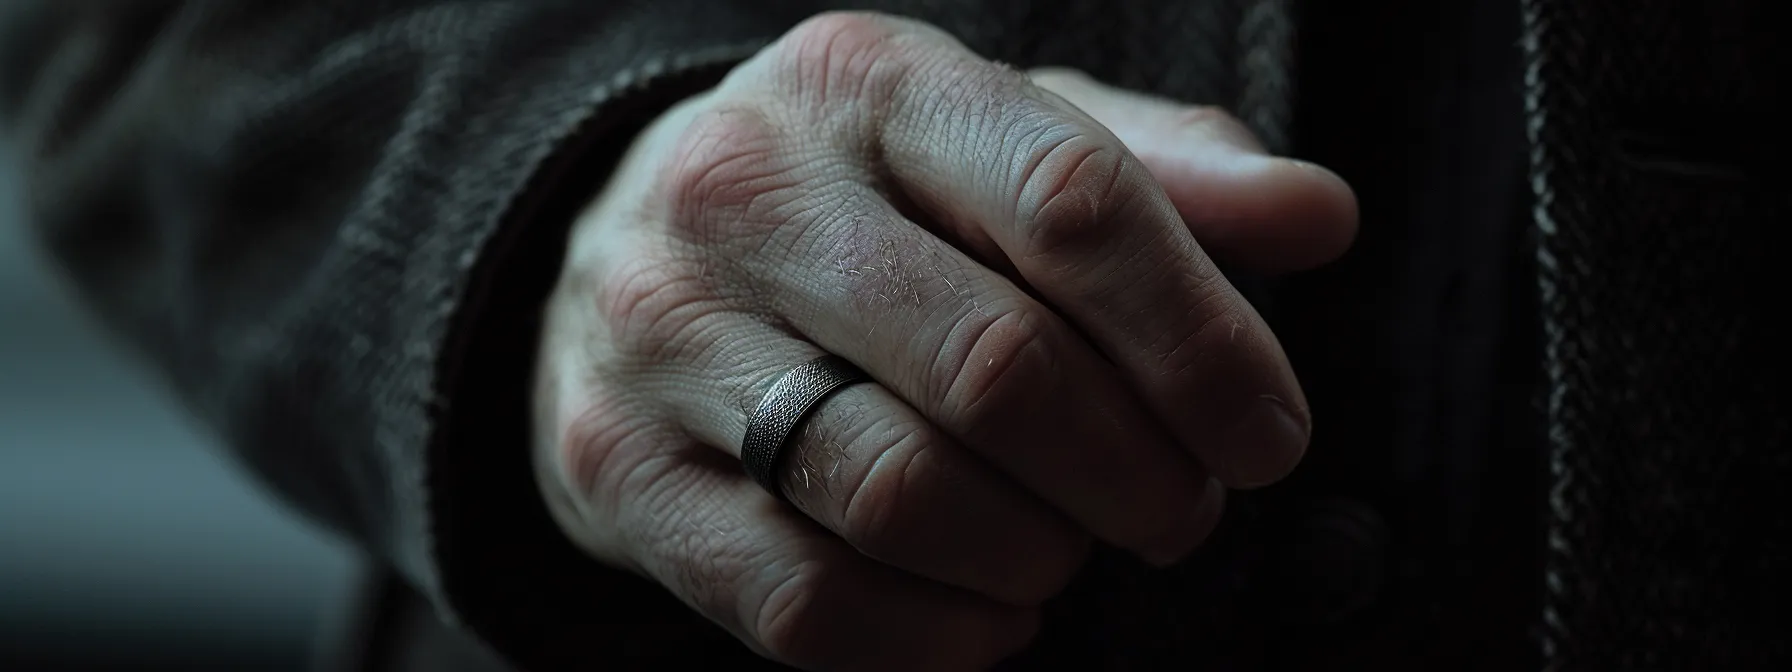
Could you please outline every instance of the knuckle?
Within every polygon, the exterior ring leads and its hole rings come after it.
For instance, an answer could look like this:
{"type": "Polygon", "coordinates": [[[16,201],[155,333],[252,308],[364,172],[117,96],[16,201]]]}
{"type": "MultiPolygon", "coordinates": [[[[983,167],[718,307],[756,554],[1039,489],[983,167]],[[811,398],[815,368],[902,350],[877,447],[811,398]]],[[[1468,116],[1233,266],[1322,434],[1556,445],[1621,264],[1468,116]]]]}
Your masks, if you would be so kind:
{"type": "Polygon", "coordinates": [[[555,455],[560,472],[568,485],[582,495],[611,490],[600,486],[606,481],[633,470],[630,457],[647,454],[657,437],[657,425],[649,414],[634,412],[619,396],[607,396],[588,403],[568,420],[562,430],[555,455]]]}
{"type": "Polygon", "coordinates": [[[614,487],[627,502],[618,520],[620,547],[631,560],[647,570],[664,585],[688,599],[701,612],[717,616],[726,615],[738,604],[745,577],[764,565],[748,545],[735,542],[746,532],[743,520],[717,507],[716,480],[706,468],[675,452],[662,451],[638,461],[614,487]]]}
{"type": "Polygon", "coordinates": [[[802,22],[788,32],[775,49],[780,68],[795,98],[813,103],[826,102],[892,88],[902,72],[898,37],[908,32],[905,20],[873,12],[837,11],[819,14],[802,22]]]}
{"type": "Polygon", "coordinates": [[[1184,378],[1190,372],[1204,367],[1217,360],[1236,357],[1238,350],[1251,347],[1252,343],[1240,338],[1251,335],[1245,332],[1254,328],[1248,305],[1228,287],[1215,287],[1215,282],[1205,282],[1199,294],[1202,298],[1189,307],[1185,323],[1191,325],[1182,338],[1158,352],[1156,369],[1171,379],[1184,378]]]}
{"type": "Polygon", "coordinates": [[[785,36],[790,48],[816,55],[822,55],[842,49],[848,53],[886,42],[898,34],[900,27],[899,19],[881,13],[865,11],[828,11],[819,13],[804,20],[792,28],[785,36]]]}
{"type": "Polygon", "coordinates": [[[703,243],[730,237],[729,223],[755,219],[749,216],[773,206],[768,197],[791,192],[795,184],[782,133],[763,113],[751,107],[733,104],[700,112],[681,136],[669,158],[664,180],[674,229],[703,243]]]}
{"type": "Polygon", "coordinates": [[[631,510],[646,519],[647,523],[633,527],[648,537],[641,540],[651,546],[663,539],[668,545],[655,547],[663,551],[670,549],[663,557],[674,559],[707,555],[693,551],[709,549],[690,545],[706,538],[702,535],[691,539],[665,534],[666,529],[686,527],[678,521],[666,520],[664,525],[653,524],[656,517],[697,518],[697,505],[709,499],[711,494],[704,491],[715,486],[702,466],[691,462],[688,447],[645,451],[638,457],[614,470],[614,483],[605,483],[629,501],[631,510]]]}
{"type": "Polygon", "coordinates": [[[793,566],[782,580],[768,592],[756,609],[752,628],[761,644],[773,658],[800,665],[825,658],[824,652],[835,644],[828,641],[826,625],[831,616],[824,607],[825,601],[820,597],[827,581],[828,565],[820,561],[805,561],[793,566]]]}
{"type": "Polygon", "coordinates": [[[645,257],[625,262],[605,276],[596,289],[598,320],[608,326],[611,341],[620,355],[632,365],[649,366],[666,362],[688,360],[692,354],[708,346],[707,326],[724,311],[723,300],[706,285],[701,264],[645,257]]]}
{"type": "Polygon", "coordinates": [[[915,424],[877,432],[867,432],[866,437],[880,444],[865,454],[874,456],[869,467],[845,499],[841,535],[849,543],[871,557],[888,557],[903,550],[903,546],[915,541],[908,532],[917,518],[909,513],[915,494],[926,492],[926,486],[917,484],[917,480],[930,478],[929,471],[935,461],[925,457],[931,449],[941,444],[925,425],[915,424]]]}
{"type": "Polygon", "coordinates": [[[1056,367],[1056,359],[1048,349],[1051,333],[1050,322],[1033,310],[1017,308],[990,318],[974,311],[952,328],[941,353],[958,353],[953,357],[941,357],[935,368],[937,379],[944,381],[944,414],[954,417],[958,424],[976,426],[981,418],[1000,412],[1008,396],[1023,393],[1032,387],[1050,383],[1056,367]]]}
{"type": "Polygon", "coordinates": [[[1025,162],[1019,187],[1016,221],[1024,255],[1030,257],[1047,257],[1086,250],[1100,244],[1108,230],[1105,225],[1136,196],[1140,168],[1134,158],[1123,149],[1080,130],[1067,127],[1046,133],[1024,153],[1025,162]]]}

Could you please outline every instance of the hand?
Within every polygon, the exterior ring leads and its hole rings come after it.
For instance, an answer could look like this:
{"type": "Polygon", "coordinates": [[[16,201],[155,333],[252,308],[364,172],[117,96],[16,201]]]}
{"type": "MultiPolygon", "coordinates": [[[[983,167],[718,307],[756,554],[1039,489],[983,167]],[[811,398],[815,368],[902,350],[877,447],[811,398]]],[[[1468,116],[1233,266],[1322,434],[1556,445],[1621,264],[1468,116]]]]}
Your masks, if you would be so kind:
{"type": "Polygon", "coordinates": [[[1343,252],[1355,230],[1355,203],[1346,185],[1323,169],[1263,155],[1247,131],[1219,112],[1117,91],[1063,70],[1027,75],[979,58],[939,30],[910,21],[870,14],[827,14],[806,22],[733,72],[719,87],[668,112],[637,140],[604,191],[576,226],[542,346],[537,385],[540,483],[564,532],[598,559],[652,578],[765,656],[805,668],[967,669],[986,666],[1024,646],[1036,628],[1035,607],[1064,587],[1096,538],[1165,564],[1188,554],[1217,522],[1226,488],[1262,485],[1285,475],[1302,456],[1311,424],[1305,400],[1275,337],[1195,241],[1226,259],[1271,271],[1315,265],[1343,252]],[[742,473],[738,453],[748,418],[770,385],[791,368],[828,352],[845,357],[876,379],[830,396],[793,436],[784,453],[783,503],[742,473]]]}

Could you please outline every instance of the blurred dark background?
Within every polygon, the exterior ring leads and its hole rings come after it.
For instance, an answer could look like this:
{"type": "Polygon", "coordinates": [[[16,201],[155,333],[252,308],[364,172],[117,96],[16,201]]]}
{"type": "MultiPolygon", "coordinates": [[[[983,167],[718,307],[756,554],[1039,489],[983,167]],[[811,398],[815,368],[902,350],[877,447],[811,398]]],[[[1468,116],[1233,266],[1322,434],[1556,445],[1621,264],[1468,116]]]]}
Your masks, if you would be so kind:
{"type": "Polygon", "coordinates": [[[264,494],[166,394],[158,382],[101,334],[33,250],[21,216],[16,169],[0,146],[0,670],[305,670],[320,627],[348,609],[358,562],[349,549],[264,494]]]}

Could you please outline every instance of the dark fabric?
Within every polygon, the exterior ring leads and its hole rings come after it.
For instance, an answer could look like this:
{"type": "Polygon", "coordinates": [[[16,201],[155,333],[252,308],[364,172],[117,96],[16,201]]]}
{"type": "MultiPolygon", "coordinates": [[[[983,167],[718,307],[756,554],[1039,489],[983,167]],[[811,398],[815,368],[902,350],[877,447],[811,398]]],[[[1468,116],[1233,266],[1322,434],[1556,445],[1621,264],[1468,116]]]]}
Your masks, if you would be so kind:
{"type": "MultiPolygon", "coordinates": [[[[522,468],[477,471],[485,464],[527,464],[526,426],[507,426],[498,439],[451,432],[452,425],[519,401],[523,387],[494,391],[463,383],[462,369],[488,358],[527,363],[529,352],[469,352],[466,308],[495,278],[487,269],[550,259],[503,243],[567,223],[523,216],[568,190],[590,194],[602,179],[569,184],[552,181],[568,147],[591,147],[586,137],[628,138],[626,100],[670,74],[741,58],[812,7],[742,12],[711,3],[441,2],[159,2],[133,4],[49,2],[9,6],[0,112],[24,156],[31,213],[43,239],[104,318],[146,354],[249,466],[281,492],[399,569],[450,616],[527,661],[547,647],[515,633],[554,638],[563,622],[512,620],[535,603],[565,602],[598,616],[620,617],[626,610],[549,572],[571,566],[593,572],[549,526],[522,468]],[[548,530],[532,538],[485,537],[495,529],[548,530]],[[698,3],[715,22],[686,23],[698,3]],[[493,557],[532,566],[526,573],[493,557]],[[494,407],[480,393],[505,399],[494,407]]],[[[540,296],[518,295],[508,303],[539,304],[540,296]]]]}
{"type": "Polygon", "coordinates": [[[1529,226],[1517,4],[1508,0],[1381,0],[1346,2],[1316,0],[1303,5],[1294,151],[1341,173],[1358,193],[1362,229],[1352,251],[1334,265],[1273,283],[1269,317],[1292,360],[1315,411],[1315,435],[1306,460],[1291,480],[1254,496],[1270,563],[1254,573],[1266,588],[1249,602],[1274,633],[1268,644],[1273,669],[1521,670],[1538,667],[1533,629],[1540,600],[1539,417],[1532,402],[1540,376],[1536,343],[1535,280],[1529,269],[1529,226]]]}
{"type": "Polygon", "coordinates": [[[0,122],[23,153],[36,230],[101,315],[147,356],[258,476],[394,568],[410,588],[389,591],[389,647],[369,646],[370,665],[400,666],[458,646],[489,647],[524,669],[660,669],[695,663],[769,667],[650,583],[594,565],[562,539],[543,510],[528,468],[527,382],[541,301],[558,268],[563,232],[641,124],[820,8],[879,7],[933,21],[987,56],[1018,65],[1072,65],[1116,84],[1232,109],[1275,148],[1333,164],[1364,192],[1361,245],[1338,267],[1281,283],[1239,278],[1286,342],[1319,414],[1310,462],[1290,483],[1238,499],[1207,551],[1167,572],[1103,551],[1050,613],[1039,646],[1012,664],[1026,669],[1517,669],[1537,661],[1529,629],[1545,622],[1549,660],[1564,669],[1758,667],[1789,655],[1777,632],[1791,529],[1771,498],[1787,474],[1786,330],[1768,321],[1780,299],[1770,263],[1789,205],[1780,178],[1787,128],[1770,105],[1790,74],[1760,0],[1527,0],[1521,33],[1516,0],[1475,2],[1267,0],[705,1],[343,0],[98,2],[39,0],[0,7],[0,122]],[[1541,238],[1533,280],[1517,158],[1518,44],[1528,56],[1529,165],[1541,238]],[[1543,369],[1553,491],[1534,489],[1531,394],[1543,369]],[[1552,554],[1545,582],[1532,523],[1548,503],[1552,554]],[[440,643],[452,631],[484,642],[440,643]],[[1547,350],[1529,341],[1541,323],[1547,350]]]}
{"type": "Polygon", "coordinates": [[[1792,480],[1792,395],[1787,388],[1792,331],[1784,318],[1786,226],[1792,219],[1786,155],[1792,148],[1783,102],[1792,90],[1792,58],[1765,1],[1592,3],[1525,1],[1527,84],[1545,330],[1551,485],[1545,643],[1550,665],[1557,668],[1733,669],[1739,667],[1792,668],[1792,641],[1783,636],[1792,589],[1792,517],[1786,516],[1785,484],[1792,480]]]}

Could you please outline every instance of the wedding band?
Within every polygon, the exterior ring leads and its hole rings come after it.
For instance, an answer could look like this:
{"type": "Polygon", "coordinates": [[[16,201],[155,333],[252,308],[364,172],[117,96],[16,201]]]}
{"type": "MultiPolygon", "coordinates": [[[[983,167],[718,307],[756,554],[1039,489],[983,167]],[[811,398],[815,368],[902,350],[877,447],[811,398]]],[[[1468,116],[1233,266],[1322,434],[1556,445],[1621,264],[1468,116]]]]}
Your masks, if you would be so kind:
{"type": "Polygon", "coordinates": [[[868,381],[869,377],[851,363],[836,355],[827,355],[790,369],[768,390],[749,419],[740,452],[741,460],[747,473],[773,496],[782,499],[783,495],[778,482],[778,463],[791,435],[810,412],[832,393],[851,384],[868,381]]]}

